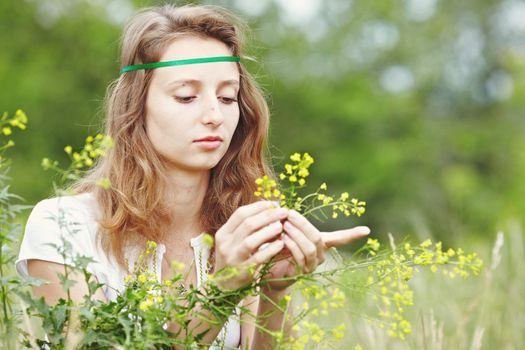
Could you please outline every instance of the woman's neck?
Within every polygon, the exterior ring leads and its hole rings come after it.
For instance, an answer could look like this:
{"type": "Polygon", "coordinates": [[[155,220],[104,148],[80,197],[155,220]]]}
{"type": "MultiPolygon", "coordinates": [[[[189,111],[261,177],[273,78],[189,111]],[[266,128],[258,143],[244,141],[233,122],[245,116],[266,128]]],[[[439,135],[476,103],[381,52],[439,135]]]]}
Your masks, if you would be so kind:
{"type": "Polygon", "coordinates": [[[170,211],[172,226],[170,233],[179,236],[194,236],[200,233],[202,229],[200,221],[200,212],[204,198],[206,194],[209,182],[210,171],[192,172],[178,170],[170,170],[167,177],[168,183],[165,199],[165,202],[170,211]]]}

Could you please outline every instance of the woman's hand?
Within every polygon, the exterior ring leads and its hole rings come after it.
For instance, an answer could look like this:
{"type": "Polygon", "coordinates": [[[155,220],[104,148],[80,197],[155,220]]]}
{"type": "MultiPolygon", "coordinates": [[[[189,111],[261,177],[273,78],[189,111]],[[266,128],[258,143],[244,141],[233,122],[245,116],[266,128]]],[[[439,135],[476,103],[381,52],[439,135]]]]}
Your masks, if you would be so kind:
{"type": "Polygon", "coordinates": [[[283,226],[285,234],[283,238],[284,243],[290,254],[287,258],[276,262],[269,272],[269,279],[292,278],[279,281],[269,281],[265,285],[265,289],[276,291],[280,291],[292,285],[295,281],[293,277],[300,274],[312,272],[316,270],[317,266],[323,263],[325,259],[325,251],[330,248],[344,245],[370,234],[369,227],[361,226],[350,229],[342,230],[331,232],[321,232],[314,226],[302,215],[296,211],[290,209],[288,217],[283,226]]]}
{"type": "Polygon", "coordinates": [[[284,247],[284,242],[280,240],[275,240],[283,230],[282,221],[288,216],[288,209],[276,207],[275,202],[261,201],[240,207],[235,211],[229,219],[215,234],[215,252],[216,256],[215,269],[218,273],[217,280],[218,286],[222,289],[236,289],[244,286],[252,281],[255,269],[279,253],[284,247]],[[262,249],[258,249],[267,242],[271,242],[262,249]],[[228,274],[230,268],[234,270],[228,274]]]}

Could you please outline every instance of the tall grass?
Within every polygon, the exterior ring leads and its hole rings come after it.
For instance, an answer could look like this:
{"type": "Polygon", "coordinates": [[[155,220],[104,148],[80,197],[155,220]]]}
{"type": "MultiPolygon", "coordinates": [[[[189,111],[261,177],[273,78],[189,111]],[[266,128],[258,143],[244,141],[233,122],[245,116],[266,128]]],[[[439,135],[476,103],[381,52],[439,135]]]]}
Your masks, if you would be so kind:
{"type": "Polygon", "coordinates": [[[478,241],[471,244],[468,249],[479,253],[486,265],[478,278],[463,279],[458,277],[451,279],[424,269],[410,282],[414,290],[415,307],[406,314],[413,326],[413,332],[403,341],[389,337],[384,330],[355,315],[355,309],[364,308],[369,315],[373,314],[372,306],[367,306],[366,301],[354,298],[353,302],[360,304],[351,306],[347,313],[336,316],[347,320],[347,334],[340,349],[354,349],[360,346],[364,349],[416,349],[433,350],[466,349],[474,350],[483,349],[525,349],[525,262],[523,228],[517,220],[508,224],[505,230],[497,233],[492,241],[478,241]]]}

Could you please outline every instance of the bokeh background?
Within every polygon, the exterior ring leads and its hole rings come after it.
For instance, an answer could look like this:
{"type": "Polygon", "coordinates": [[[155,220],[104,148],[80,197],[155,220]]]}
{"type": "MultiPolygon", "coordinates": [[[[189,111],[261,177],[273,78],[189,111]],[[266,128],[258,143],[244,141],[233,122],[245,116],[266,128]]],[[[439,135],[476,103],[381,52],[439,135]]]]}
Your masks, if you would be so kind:
{"type": "MultiPolygon", "coordinates": [[[[354,322],[346,341],[349,349],[359,343],[365,348],[490,349],[517,349],[525,347],[525,258],[522,226],[525,214],[525,0],[448,1],[434,0],[362,1],[342,0],[220,0],[190,2],[221,5],[243,17],[251,29],[247,53],[258,60],[246,63],[267,94],[272,113],[271,148],[277,165],[293,151],[308,152],[316,158],[310,183],[327,182],[333,191],[346,191],[368,203],[366,216],[320,224],[327,230],[359,224],[369,225],[374,235],[385,241],[388,232],[399,242],[408,236],[417,241],[428,238],[481,253],[487,266],[482,276],[472,281],[446,281],[428,274],[415,281],[417,307],[414,312],[415,334],[405,342],[390,340],[378,330],[354,322]],[[498,231],[503,245],[494,245],[498,231]]],[[[107,85],[118,75],[118,39],[124,24],[138,8],[164,2],[140,0],[0,0],[0,112],[23,109],[31,120],[27,131],[15,138],[17,145],[12,151],[11,189],[32,204],[52,194],[53,174],[44,172],[39,164],[44,156],[68,163],[64,145],[82,146],[85,137],[98,131],[103,117],[102,103],[107,85]]],[[[184,5],[189,1],[172,1],[184,5]]]]}

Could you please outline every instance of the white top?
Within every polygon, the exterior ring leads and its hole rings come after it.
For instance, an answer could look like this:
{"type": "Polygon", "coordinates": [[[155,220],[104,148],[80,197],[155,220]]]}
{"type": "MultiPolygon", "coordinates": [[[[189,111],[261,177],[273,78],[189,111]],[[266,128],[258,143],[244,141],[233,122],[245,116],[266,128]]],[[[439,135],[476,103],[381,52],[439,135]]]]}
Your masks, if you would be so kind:
{"type": "MultiPolygon", "coordinates": [[[[90,192],[72,196],[57,197],[40,201],[33,209],[26,224],[24,236],[16,263],[16,270],[20,276],[24,278],[28,277],[27,260],[32,259],[38,259],[63,264],[72,262],[62,258],[54,246],[62,246],[62,237],[71,244],[73,255],[82,255],[91,257],[96,261],[89,264],[87,268],[103,285],[103,291],[108,300],[115,300],[119,292],[124,290],[124,282],[127,272],[121,269],[114,259],[108,257],[97,242],[98,223],[96,219],[98,206],[94,197],[90,192]]],[[[240,338],[239,307],[235,314],[231,316],[220,332],[210,350],[239,348],[240,338]]],[[[194,252],[197,278],[197,284],[200,285],[207,279],[206,268],[210,250],[204,242],[202,234],[194,238],[190,242],[194,252]]],[[[166,248],[164,244],[158,244],[154,271],[156,271],[158,280],[161,281],[161,264],[166,248]]],[[[136,256],[126,253],[126,257],[132,267],[136,256]]]]}

